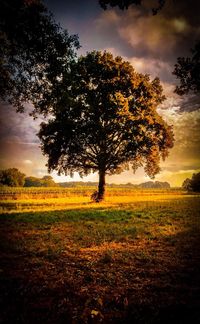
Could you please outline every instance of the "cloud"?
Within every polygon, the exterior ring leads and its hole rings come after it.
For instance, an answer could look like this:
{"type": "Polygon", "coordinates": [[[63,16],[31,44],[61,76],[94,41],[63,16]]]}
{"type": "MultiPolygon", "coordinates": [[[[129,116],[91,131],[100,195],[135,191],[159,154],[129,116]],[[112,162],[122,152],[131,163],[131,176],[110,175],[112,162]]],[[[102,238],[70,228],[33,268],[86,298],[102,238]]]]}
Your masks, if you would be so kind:
{"type": "Polygon", "coordinates": [[[182,100],[180,104],[180,112],[190,112],[200,110],[200,94],[189,94],[183,97],[182,96],[182,100]]]}
{"type": "Polygon", "coordinates": [[[0,164],[0,168],[6,168],[15,167],[22,171],[28,175],[34,175],[34,170],[37,166],[41,166],[44,170],[48,170],[45,166],[46,160],[42,154],[39,145],[39,140],[36,135],[39,129],[40,119],[33,121],[32,117],[29,116],[29,111],[23,114],[16,113],[14,108],[6,104],[1,103],[0,130],[0,149],[1,153],[0,164]]]}
{"type": "Polygon", "coordinates": [[[31,160],[23,160],[24,165],[25,164],[28,164],[29,165],[33,163],[31,160]]]}
{"type": "MultiPolygon", "coordinates": [[[[133,19],[127,21],[123,26],[119,27],[119,32],[120,36],[128,42],[132,46],[134,51],[139,55],[151,56],[156,57],[162,57],[162,59],[170,57],[177,46],[177,42],[179,42],[184,30],[184,34],[190,32],[190,28],[184,20],[182,20],[182,26],[184,25],[186,29],[181,30],[177,28],[178,24],[178,20],[171,19],[167,19],[161,15],[155,16],[141,17],[137,20],[133,19]]],[[[181,20],[179,20],[179,25],[181,26],[181,20]]]]}
{"type": "Polygon", "coordinates": [[[119,14],[114,10],[105,10],[107,11],[103,11],[103,12],[96,20],[96,22],[97,26],[101,28],[103,25],[103,27],[107,27],[111,26],[116,25],[116,28],[117,27],[121,20],[121,18],[119,14]]]}
{"type": "Polygon", "coordinates": [[[26,112],[22,114],[23,113],[16,113],[15,108],[11,106],[4,103],[0,102],[0,109],[1,113],[0,118],[0,142],[2,143],[9,142],[16,143],[20,142],[26,144],[26,143],[37,144],[40,142],[36,135],[38,131],[40,122],[41,124],[41,119],[33,120],[33,118],[29,116],[31,109],[32,108],[27,106],[26,112]]]}
{"type": "Polygon", "coordinates": [[[142,57],[132,57],[126,59],[132,64],[136,71],[144,74],[148,74],[150,75],[152,79],[158,76],[161,80],[166,82],[171,80],[171,67],[169,63],[161,60],[159,59],[150,58],[142,57]]]}
{"type": "Polygon", "coordinates": [[[186,170],[180,170],[176,172],[171,172],[167,171],[163,172],[156,176],[155,180],[161,181],[165,181],[169,182],[172,187],[181,187],[183,183],[183,181],[187,178],[191,178],[194,172],[195,173],[200,172],[200,169],[191,169],[191,170],[184,171],[186,170]]]}
{"type": "MultiPolygon", "coordinates": [[[[191,112],[191,113],[196,111],[198,113],[195,115],[197,118],[200,112],[200,95],[198,94],[189,94],[182,96],[177,95],[174,91],[175,87],[172,83],[166,82],[162,82],[163,87],[164,89],[164,93],[166,97],[166,100],[159,107],[160,112],[162,113],[162,110],[166,110],[169,114],[171,113],[173,114],[173,118],[177,118],[176,117],[175,115],[184,113],[191,112]]],[[[161,69],[161,74],[163,73],[161,69]]]]}
{"type": "Polygon", "coordinates": [[[200,9],[199,4],[195,7],[193,3],[184,6],[179,2],[170,6],[169,2],[163,10],[154,16],[148,11],[138,7],[132,6],[126,11],[122,11],[114,9],[103,11],[100,17],[96,20],[99,32],[104,31],[105,33],[105,38],[109,36],[115,46],[114,47],[122,49],[122,55],[141,58],[156,59],[161,61],[170,63],[172,66],[172,70],[177,57],[179,56],[188,54],[196,39],[198,39],[200,35],[200,24],[197,25],[195,19],[191,19],[191,9],[192,7],[193,16],[197,15],[196,7],[200,9]],[[124,50],[123,48],[120,44],[124,44],[124,50]],[[116,41],[118,36],[118,45],[116,41]],[[113,38],[114,32],[115,30],[115,35],[113,38]]]}

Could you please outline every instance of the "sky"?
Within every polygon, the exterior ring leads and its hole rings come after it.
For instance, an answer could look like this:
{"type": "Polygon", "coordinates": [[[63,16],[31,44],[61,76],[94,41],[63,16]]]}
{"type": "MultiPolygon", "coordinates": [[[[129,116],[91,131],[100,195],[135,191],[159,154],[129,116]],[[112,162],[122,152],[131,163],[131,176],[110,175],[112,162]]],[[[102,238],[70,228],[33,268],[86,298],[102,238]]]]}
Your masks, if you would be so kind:
{"type": "MultiPolygon", "coordinates": [[[[200,21],[199,16],[200,4],[198,0],[185,1],[177,0],[168,0],[165,6],[156,16],[152,15],[148,0],[144,1],[144,7],[132,6],[127,10],[123,11],[116,8],[110,8],[105,11],[100,7],[97,0],[75,0],[71,1],[63,0],[48,0],[44,2],[54,15],[56,21],[71,34],[78,34],[81,47],[77,55],[83,55],[92,50],[110,51],[114,56],[119,55],[130,62],[137,72],[150,74],[152,79],[157,76],[160,78],[167,100],[158,108],[159,112],[168,123],[173,126],[175,137],[175,143],[166,160],[161,162],[161,171],[154,179],[158,181],[167,181],[173,186],[181,186],[184,179],[200,171],[200,95],[189,94],[181,97],[175,94],[174,91],[177,80],[172,74],[177,57],[190,55],[190,51],[200,36],[200,21]]],[[[41,177],[47,174],[47,158],[42,155],[37,134],[41,119],[33,120],[29,115],[29,106],[24,114],[16,113],[14,108],[5,103],[1,103],[0,130],[0,169],[15,167],[29,176],[41,177]]],[[[123,172],[119,175],[108,176],[106,180],[110,183],[139,183],[150,180],[140,167],[134,175],[132,171],[123,172]]],[[[79,175],[75,174],[73,178],[58,175],[53,171],[52,175],[56,182],[71,181],[80,181],[79,175]]],[[[97,174],[92,174],[82,179],[84,181],[97,181],[97,174]]]]}

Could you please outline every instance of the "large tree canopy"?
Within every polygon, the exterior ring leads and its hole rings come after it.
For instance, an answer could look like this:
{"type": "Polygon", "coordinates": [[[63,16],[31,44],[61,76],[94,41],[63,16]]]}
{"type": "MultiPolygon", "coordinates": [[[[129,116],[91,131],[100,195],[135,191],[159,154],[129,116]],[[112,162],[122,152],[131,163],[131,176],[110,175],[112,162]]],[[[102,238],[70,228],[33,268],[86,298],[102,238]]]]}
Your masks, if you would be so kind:
{"type": "Polygon", "coordinates": [[[0,0],[0,98],[7,101],[16,106],[19,110],[23,110],[23,103],[29,101],[35,105],[36,111],[45,112],[50,107],[57,96],[56,92],[63,79],[64,74],[66,79],[69,63],[74,58],[75,50],[79,46],[77,36],[70,36],[67,32],[62,30],[55,22],[52,16],[47,10],[40,0],[0,0]]]}
{"type": "Polygon", "coordinates": [[[200,91],[200,41],[198,41],[195,46],[192,50],[192,57],[180,57],[177,59],[177,63],[173,72],[174,76],[175,74],[178,80],[179,79],[180,84],[176,87],[175,92],[179,94],[180,95],[187,94],[188,92],[199,93],[200,91]]]}
{"type": "Polygon", "coordinates": [[[48,170],[56,170],[60,173],[71,174],[77,172],[82,176],[94,172],[99,171],[99,188],[97,200],[101,200],[104,194],[105,174],[118,173],[131,165],[135,171],[139,166],[143,166],[147,174],[151,177],[160,171],[159,164],[160,158],[166,158],[169,148],[173,147],[173,135],[171,127],[166,124],[156,111],[156,107],[164,100],[159,79],[155,79],[151,82],[149,76],[136,73],[131,65],[120,57],[113,58],[112,54],[106,52],[102,53],[94,51],[79,59],[73,68],[74,79],[67,91],[71,91],[71,102],[68,95],[66,101],[64,95],[58,101],[53,114],[53,118],[47,123],[42,123],[39,135],[41,140],[43,153],[48,156],[48,170]]]}

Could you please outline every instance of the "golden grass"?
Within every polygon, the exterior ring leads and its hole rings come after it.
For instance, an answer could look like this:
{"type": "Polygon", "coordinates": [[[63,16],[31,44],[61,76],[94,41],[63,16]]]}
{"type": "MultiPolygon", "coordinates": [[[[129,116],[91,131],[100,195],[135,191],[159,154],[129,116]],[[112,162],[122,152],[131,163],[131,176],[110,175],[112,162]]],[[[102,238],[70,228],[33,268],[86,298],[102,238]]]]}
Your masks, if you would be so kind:
{"type": "Polygon", "coordinates": [[[156,189],[158,190],[144,189],[146,190],[123,188],[108,188],[106,194],[105,200],[100,203],[96,203],[92,202],[90,197],[95,188],[86,188],[82,187],[80,188],[65,188],[67,189],[59,188],[1,188],[0,193],[1,202],[0,203],[0,212],[3,213],[26,212],[31,211],[42,211],[78,209],[99,208],[109,208],[131,204],[143,202],[147,204],[150,202],[174,201],[174,203],[180,203],[180,200],[194,196],[187,194],[182,190],[156,189]]]}

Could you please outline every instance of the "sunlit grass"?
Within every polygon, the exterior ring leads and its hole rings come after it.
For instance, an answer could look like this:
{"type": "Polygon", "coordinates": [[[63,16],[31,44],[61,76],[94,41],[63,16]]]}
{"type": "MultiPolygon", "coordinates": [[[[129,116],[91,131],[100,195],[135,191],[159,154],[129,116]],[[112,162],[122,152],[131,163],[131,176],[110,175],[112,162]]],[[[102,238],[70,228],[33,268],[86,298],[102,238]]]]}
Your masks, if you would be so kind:
{"type": "Polygon", "coordinates": [[[7,212],[12,213],[20,211],[20,212],[35,211],[73,209],[79,209],[113,207],[144,202],[144,203],[160,201],[173,201],[177,203],[185,198],[194,197],[193,195],[187,195],[184,191],[178,190],[141,190],[122,188],[108,188],[106,194],[105,201],[98,203],[92,202],[90,196],[94,189],[90,189],[86,188],[84,193],[83,188],[69,188],[65,189],[59,188],[31,188],[16,188],[12,189],[8,188],[9,189],[1,189],[1,194],[0,211],[3,213],[7,212]]]}

